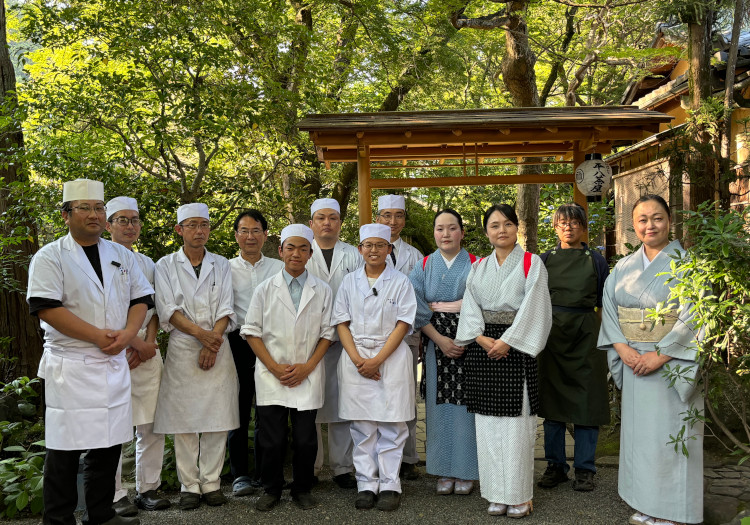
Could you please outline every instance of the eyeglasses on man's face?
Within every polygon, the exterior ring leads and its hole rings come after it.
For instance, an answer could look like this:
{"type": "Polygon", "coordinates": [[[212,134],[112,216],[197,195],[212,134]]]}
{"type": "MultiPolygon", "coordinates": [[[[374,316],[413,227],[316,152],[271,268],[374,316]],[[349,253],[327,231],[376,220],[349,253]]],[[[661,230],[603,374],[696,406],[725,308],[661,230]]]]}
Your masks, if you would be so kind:
{"type": "Polygon", "coordinates": [[[117,224],[121,226],[126,227],[131,224],[135,227],[141,225],[141,220],[137,217],[132,218],[122,217],[118,217],[111,220],[110,223],[117,224]]]}
{"type": "Polygon", "coordinates": [[[381,243],[376,243],[366,242],[359,245],[364,249],[367,250],[374,250],[372,249],[383,250],[385,249],[391,244],[383,242],[381,243]]]}
{"type": "Polygon", "coordinates": [[[581,227],[582,226],[580,222],[578,221],[571,221],[567,222],[558,222],[556,226],[562,230],[568,229],[576,229],[581,227]]]}
{"type": "Polygon", "coordinates": [[[250,235],[256,237],[261,235],[265,232],[263,230],[259,228],[249,229],[241,228],[243,229],[236,230],[236,234],[241,237],[246,237],[250,235]]]}
{"type": "Polygon", "coordinates": [[[211,228],[210,223],[206,222],[188,222],[180,224],[184,229],[191,230],[195,230],[199,229],[204,230],[210,230],[211,228]]]}
{"type": "Polygon", "coordinates": [[[90,214],[92,210],[96,212],[96,214],[100,215],[106,212],[106,205],[97,205],[92,208],[89,204],[81,204],[76,206],[72,206],[71,208],[78,211],[80,213],[85,215],[90,214]]]}

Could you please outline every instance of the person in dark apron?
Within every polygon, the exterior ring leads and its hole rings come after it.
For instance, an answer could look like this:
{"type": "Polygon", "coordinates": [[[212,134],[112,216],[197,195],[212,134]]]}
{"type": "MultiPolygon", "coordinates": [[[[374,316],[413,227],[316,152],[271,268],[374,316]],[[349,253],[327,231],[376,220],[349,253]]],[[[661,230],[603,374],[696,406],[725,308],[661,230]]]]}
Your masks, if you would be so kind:
{"type": "Polygon", "coordinates": [[[600,426],[609,423],[606,358],[596,347],[601,315],[595,308],[601,308],[604,282],[609,273],[608,265],[602,255],[582,241],[587,228],[586,211],[579,204],[566,204],[559,207],[554,216],[554,226],[559,239],[557,247],[541,255],[549,276],[548,282],[553,312],[553,324],[545,350],[538,356],[540,403],[539,415],[544,418],[544,440],[547,468],[537,485],[543,488],[552,488],[568,480],[569,466],[566,461],[565,444],[566,423],[574,424],[574,460],[575,478],[572,489],[579,491],[590,491],[594,489],[593,477],[596,471],[594,458],[600,426]]]}

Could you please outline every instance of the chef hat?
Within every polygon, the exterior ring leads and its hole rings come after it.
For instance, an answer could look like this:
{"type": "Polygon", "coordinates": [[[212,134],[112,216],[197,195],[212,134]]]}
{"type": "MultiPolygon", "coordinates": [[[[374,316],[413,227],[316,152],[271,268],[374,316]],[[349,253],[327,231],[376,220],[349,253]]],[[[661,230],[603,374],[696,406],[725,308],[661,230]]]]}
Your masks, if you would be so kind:
{"type": "Polygon", "coordinates": [[[398,209],[405,210],[405,198],[401,195],[396,195],[390,194],[378,197],[378,211],[385,209],[398,209]]]}
{"type": "Polygon", "coordinates": [[[390,243],[391,229],[389,226],[382,224],[367,224],[360,227],[360,242],[364,242],[366,239],[375,237],[377,238],[381,238],[390,243]]]}
{"type": "Polygon", "coordinates": [[[102,182],[88,179],[76,179],[76,180],[65,182],[63,186],[63,202],[68,202],[76,200],[95,200],[104,201],[104,186],[102,182]]]}
{"type": "Polygon", "coordinates": [[[322,198],[314,201],[311,207],[311,217],[318,211],[322,209],[332,209],[338,213],[340,213],[340,206],[337,200],[330,198],[322,198]]]}
{"type": "Polygon", "coordinates": [[[112,199],[106,203],[107,217],[109,219],[117,212],[125,210],[130,210],[139,211],[136,199],[124,196],[119,196],[112,199]]]}
{"type": "Polygon", "coordinates": [[[208,208],[206,204],[200,203],[188,203],[190,204],[185,204],[179,207],[177,211],[177,222],[178,224],[189,218],[204,218],[210,221],[208,208]]]}
{"type": "Polygon", "coordinates": [[[306,239],[312,247],[313,237],[313,233],[311,229],[307,226],[302,224],[292,224],[287,226],[282,230],[281,235],[281,246],[287,238],[292,237],[300,237],[306,239]]]}

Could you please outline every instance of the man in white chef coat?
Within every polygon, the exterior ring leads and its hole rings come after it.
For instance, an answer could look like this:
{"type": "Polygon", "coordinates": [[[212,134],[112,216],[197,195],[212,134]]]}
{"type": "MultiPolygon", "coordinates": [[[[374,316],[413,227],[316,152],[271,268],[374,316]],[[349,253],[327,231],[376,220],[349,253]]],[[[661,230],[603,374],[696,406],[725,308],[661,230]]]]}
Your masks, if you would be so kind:
{"type": "MultiPolygon", "coordinates": [[[[358,269],[363,265],[363,260],[356,247],[339,240],[341,226],[340,205],[334,198],[317,199],[312,205],[310,226],[314,234],[312,257],[307,265],[308,271],[328,284],[332,288],[334,302],[339,287],[345,275],[358,269]]],[[[341,419],[338,414],[338,389],[337,366],[342,347],[334,333],[334,342],[328,350],[324,359],[326,387],[324,405],[317,412],[318,434],[318,449],[315,464],[315,474],[319,474],[324,462],[324,454],[320,424],[328,423],[328,441],[329,465],[332,471],[334,483],[343,488],[356,488],[356,481],[353,476],[354,468],[352,456],[353,444],[348,421],[341,419]]]]}
{"type": "Polygon", "coordinates": [[[229,260],[204,249],[210,233],[209,207],[201,203],[191,203],[178,207],[176,231],[183,239],[183,248],[157,261],[155,281],[157,311],[162,329],[170,333],[167,355],[156,410],[154,432],[174,435],[176,470],[181,483],[180,508],[186,510],[198,508],[201,499],[211,506],[223,505],[227,501],[220,489],[220,475],[224,460],[228,431],[239,427],[238,382],[233,358],[225,335],[235,318],[229,260]]]}
{"type": "MultiPolygon", "coordinates": [[[[160,485],[165,440],[164,435],[153,433],[153,422],[163,365],[161,355],[156,340],[158,329],[158,320],[154,309],[150,309],[137,336],[132,340],[126,354],[131,372],[131,396],[133,416],[133,424],[136,428],[135,468],[136,491],[135,506],[128,500],[127,491],[121,484],[122,457],[119,462],[115,482],[115,491],[113,507],[118,514],[125,516],[137,514],[137,509],[160,510],[170,507],[169,501],[157,495],[156,490],[160,485]]],[[[119,195],[106,203],[107,217],[106,228],[114,242],[131,250],[141,270],[153,287],[155,265],[151,258],[141,253],[132,251],[140,236],[142,224],[136,199],[119,195]]]]}
{"type": "Polygon", "coordinates": [[[313,233],[306,225],[292,224],[282,229],[279,253],[284,262],[284,269],[258,286],[252,296],[241,331],[258,359],[255,376],[259,428],[256,446],[260,451],[261,479],[266,493],[256,502],[255,509],[268,512],[279,503],[284,483],[283,471],[287,440],[288,420],[291,419],[292,429],[293,467],[292,499],[301,509],[310,509],[318,504],[311,494],[314,475],[314,462],[317,450],[317,439],[315,423],[316,412],[323,404],[325,386],[322,360],[333,338],[333,329],[330,323],[332,303],[332,291],[327,284],[309,273],[305,267],[311,255],[313,233]]]}
{"type": "MultiPolygon", "coordinates": [[[[239,255],[229,261],[231,269],[234,300],[234,309],[238,324],[243,323],[254,291],[260,283],[281,271],[285,265],[281,260],[265,257],[261,251],[268,236],[268,227],[266,219],[259,210],[249,209],[240,213],[235,220],[234,225],[235,238],[240,250],[239,255]]],[[[247,496],[255,491],[254,481],[250,475],[248,455],[248,435],[251,411],[255,394],[255,383],[254,378],[256,357],[238,328],[228,333],[228,337],[239,379],[239,409],[240,427],[229,432],[228,439],[230,466],[233,479],[233,496],[247,496]]],[[[259,450],[256,444],[254,452],[255,469],[255,479],[259,479],[260,473],[259,450]]],[[[256,440],[258,427],[256,418],[255,432],[256,440]]]]}
{"type": "Polygon", "coordinates": [[[44,351],[37,374],[45,380],[45,438],[47,450],[44,471],[44,524],[74,525],[77,500],[77,477],[80,455],[87,451],[84,461],[85,524],[138,524],[138,518],[118,516],[112,508],[116,471],[122,443],[132,440],[130,377],[125,351],[141,326],[152,301],[153,289],[139,267],[133,254],[124,247],[100,238],[106,221],[103,184],[98,181],[79,179],[64,184],[62,216],[69,230],[68,235],[40,249],[30,263],[27,297],[31,313],[38,316],[45,334],[44,351]]]}
{"type": "MultiPolygon", "coordinates": [[[[390,241],[393,248],[386,261],[390,265],[408,277],[414,266],[421,263],[424,257],[421,252],[400,238],[400,234],[405,226],[406,222],[405,197],[401,195],[388,194],[378,197],[378,211],[375,222],[389,226],[391,233],[390,241]]],[[[409,434],[404,446],[403,462],[400,474],[403,478],[411,480],[419,478],[416,468],[419,458],[416,447],[416,413],[414,418],[407,422],[409,434]]],[[[420,331],[416,332],[406,336],[405,341],[412,352],[414,377],[417,378],[417,371],[419,355],[419,343],[420,331]]]]}

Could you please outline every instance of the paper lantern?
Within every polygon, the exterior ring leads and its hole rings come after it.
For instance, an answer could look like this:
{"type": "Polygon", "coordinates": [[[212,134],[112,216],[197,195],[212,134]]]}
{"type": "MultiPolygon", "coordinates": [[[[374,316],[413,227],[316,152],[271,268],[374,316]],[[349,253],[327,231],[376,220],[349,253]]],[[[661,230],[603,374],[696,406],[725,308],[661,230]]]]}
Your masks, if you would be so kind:
{"type": "Polygon", "coordinates": [[[592,153],[585,156],[585,161],[579,165],[575,171],[575,178],[576,184],[579,189],[587,198],[590,201],[598,200],[608,189],[612,178],[612,169],[606,162],[602,160],[602,155],[598,153],[592,153]]]}

